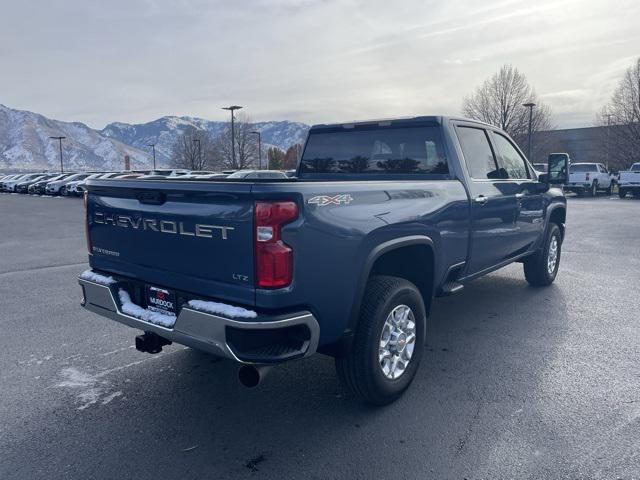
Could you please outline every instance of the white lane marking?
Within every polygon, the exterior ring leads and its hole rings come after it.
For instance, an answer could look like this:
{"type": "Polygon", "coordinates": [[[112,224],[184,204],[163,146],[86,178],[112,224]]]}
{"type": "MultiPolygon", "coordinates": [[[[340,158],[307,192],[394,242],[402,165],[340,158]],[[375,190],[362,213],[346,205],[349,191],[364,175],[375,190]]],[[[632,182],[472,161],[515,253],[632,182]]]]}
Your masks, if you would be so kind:
{"type": "Polygon", "coordinates": [[[102,402],[102,405],[106,405],[111,402],[115,398],[123,395],[123,392],[119,391],[116,391],[109,395],[104,398],[102,402]]]}
{"type": "Polygon", "coordinates": [[[103,353],[100,353],[99,356],[107,356],[122,352],[129,349],[135,348],[135,345],[131,345],[126,347],[121,348],[111,351],[103,353]]]}

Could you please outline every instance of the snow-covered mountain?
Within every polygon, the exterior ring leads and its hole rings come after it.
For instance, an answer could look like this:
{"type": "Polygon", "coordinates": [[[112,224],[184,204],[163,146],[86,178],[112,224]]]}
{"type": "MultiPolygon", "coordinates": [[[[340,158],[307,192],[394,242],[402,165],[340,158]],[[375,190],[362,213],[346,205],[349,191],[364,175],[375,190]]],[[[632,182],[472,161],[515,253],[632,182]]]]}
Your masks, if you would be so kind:
{"type": "MultiPolygon", "coordinates": [[[[132,168],[148,167],[151,163],[151,153],[148,144],[156,144],[157,165],[168,166],[173,145],[180,134],[191,128],[206,131],[215,136],[224,130],[226,123],[191,117],[166,116],[144,124],[111,123],[101,130],[95,130],[80,122],[66,122],[50,119],[36,113],[12,109],[0,104],[0,169],[50,169],[55,170],[59,168],[59,151],[58,142],[48,137],[63,136],[63,156],[65,169],[106,170],[123,168],[125,154],[130,156],[132,168]]],[[[301,123],[286,121],[273,121],[253,123],[253,129],[261,133],[264,153],[271,145],[285,150],[293,144],[303,142],[309,127],[301,123]]]]}
{"type": "MultiPolygon", "coordinates": [[[[174,143],[179,135],[192,128],[205,131],[214,136],[220,134],[228,123],[217,121],[210,121],[202,118],[188,117],[165,116],[153,121],[142,124],[110,123],[100,132],[107,137],[116,139],[124,143],[140,149],[149,150],[148,145],[155,144],[157,159],[159,163],[164,164],[169,161],[174,143]]],[[[252,129],[261,133],[263,152],[272,145],[284,150],[297,143],[303,143],[309,126],[302,123],[287,121],[254,122],[252,129]]]]}
{"type": "Polygon", "coordinates": [[[60,163],[58,141],[48,138],[52,136],[64,136],[63,145],[63,154],[64,168],[70,170],[123,169],[125,154],[130,156],[132,167],[146,166],[149,161],[148,153],[124,144],[116,139],[110,138],[80,122],[65,122],[50,119],[35,113],[12,109],[0,104],[0,169],[29,169],[36,170],[45,169],[58,170],[60,163]]]}

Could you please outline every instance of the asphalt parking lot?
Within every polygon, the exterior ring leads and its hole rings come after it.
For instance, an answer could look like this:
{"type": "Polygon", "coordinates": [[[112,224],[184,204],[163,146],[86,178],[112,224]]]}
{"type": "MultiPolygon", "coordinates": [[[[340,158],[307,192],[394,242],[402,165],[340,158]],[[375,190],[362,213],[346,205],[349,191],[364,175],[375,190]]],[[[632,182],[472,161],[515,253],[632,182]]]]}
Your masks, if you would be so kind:
{"type": "Polygon", "coordinates": [[[397,403],[382,409],[364,407],[341,394],[331,359],[319,356],[276,368],[258,389],[247,390],[236,382],[236,366],[174,344],[156,357],[140,353],[133,348],[135,331],[82,310],[76,276],[87,267],[82,201],[0,194],[0,479],[71,478],[201,479],[232,478],[452,478],[640,478],[640,199],[571,198],[561,268],[555,285],[544,289],[529,288],[517,264],[470,284],[460,295],[437,300],[428,329],[428,350],[412,388],[397,403]]]}

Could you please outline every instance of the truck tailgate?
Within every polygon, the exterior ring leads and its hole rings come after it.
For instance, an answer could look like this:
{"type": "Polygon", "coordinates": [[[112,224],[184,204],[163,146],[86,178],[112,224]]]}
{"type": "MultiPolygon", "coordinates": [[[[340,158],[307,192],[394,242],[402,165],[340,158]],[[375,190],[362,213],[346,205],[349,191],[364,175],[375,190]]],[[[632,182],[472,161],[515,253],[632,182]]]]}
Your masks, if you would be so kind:
{"type": "Polygon", "coordinates": [[[91,266],[96,269],[144,281],[157,286],[199,294],[206,297],[219,298],[249,304],[255,303],[253,256],[253,204],[250,183],[125,180],[95,180],[88,183],[87,211],[90,257],[91,266]]]}
{"type": "Polygon", "coordinates": [[[624,172],[620,172],[619,183],[638,184],[640,184],[640,171],[622,171],[624,172]]]}
{"type": "MultiPolygon", "coordinates": [[[[587,176],[586,172],[578,172],[574,173],[570,173],[568,183],[571,184],[581,184],[588,183],[587,176]]],[[[590,177],[591,176],[595,175],[595,173],[590,173],[590,177]]]]}

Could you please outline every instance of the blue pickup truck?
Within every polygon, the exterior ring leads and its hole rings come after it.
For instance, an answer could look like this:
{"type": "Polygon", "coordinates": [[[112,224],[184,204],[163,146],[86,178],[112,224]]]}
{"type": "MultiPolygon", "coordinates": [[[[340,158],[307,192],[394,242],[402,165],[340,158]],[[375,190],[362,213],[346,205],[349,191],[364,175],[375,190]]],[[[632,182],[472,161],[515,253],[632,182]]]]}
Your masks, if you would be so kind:
{"type": "Polygon", "coordinates": [[[241,363],[240,380],[254,386],[269,366],[319,353],[334,356],[338,375],[348,391],[368,403],[387,404],[399,397],[413,380],[424,350],[426,324],[434,297],[459,293],[469,281],[514,262],[522,262],[526,280],[537,287],[551,284],[557,275],[565,227],[566,201],[559,185],[567,182],[568,156],[553,154],[546,174],[537,174],[513,141],[503,132],[487,124],[457,118],[427,116],[414,118],[312,126],[295,177],[279,180],[188,180],[177,179],[89,180],[85,196],[87,241],[91,269],[80,275],[84,308],[144,332],[135,339],[138,350],[157,354],[164,345],[175,342],[241,363]]]}

